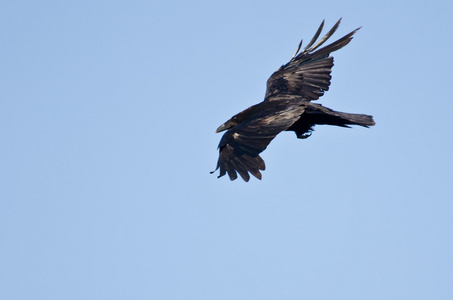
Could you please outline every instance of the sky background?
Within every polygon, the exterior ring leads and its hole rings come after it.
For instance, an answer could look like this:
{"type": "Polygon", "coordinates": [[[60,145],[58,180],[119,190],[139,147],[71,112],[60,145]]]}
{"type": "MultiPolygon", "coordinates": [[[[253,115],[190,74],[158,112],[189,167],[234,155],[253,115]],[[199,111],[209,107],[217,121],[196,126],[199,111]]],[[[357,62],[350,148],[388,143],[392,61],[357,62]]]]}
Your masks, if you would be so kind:
{"type": "Polygon", "coordinates": [[[453,145],[452,122],[453,100],[451,94],[453,39],[452,1],[167,1],[1,1],[0,12],[0,299],[222,299],[453,299],[453,145]],[[336,53],[331,88],[318,102],[335,110],[372,114],[378,124],[370,129],[318,126],[310,139],[298,140],[292,131],[280,134],[262,155],[267,166],[262,182],[253,178],[248,183],[208,174],[215,168],[221,134],[214,134],[215,129],[234,114],[263,100],[266,79],[292,56],[301,38],[308,42],[324,18],[328,29],[342,16],[343,20],[333,40],[363,25],[350,44],[336,53]]]}

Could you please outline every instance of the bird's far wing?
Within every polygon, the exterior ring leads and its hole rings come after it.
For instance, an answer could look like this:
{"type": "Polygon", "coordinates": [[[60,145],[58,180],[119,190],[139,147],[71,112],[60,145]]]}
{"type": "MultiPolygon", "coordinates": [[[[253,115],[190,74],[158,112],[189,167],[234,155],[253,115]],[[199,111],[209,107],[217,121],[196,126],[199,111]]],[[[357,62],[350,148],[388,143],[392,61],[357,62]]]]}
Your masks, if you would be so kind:
{"type": "Polygon", "coordinates": [[[341,18],[334,26],[319,42],[312,46],[316,41],[324,25],[324,20],[315,35],[308,45],[298,54],[301,44],[299,46],[292,59],[271,75],[267,82],[267,88],[265,100],[272,101],[274,96],[280,94],[288,94],[301,96],[308,101],[319,99],[329,88],[331,76],[331,69],[333,66],[333,57],[329,56],[331,52],[338,50],[347,45],[352,39],[353,34],[360,28],[355,30],[338,40],[316,51],[337,29],[341,20],[341,18]]]}
{"type": "Polygon", "coordinates": [[[231,180],[237,179],[238,172],[245,181],[249,181],[249,172],[257,178],[261,180],[261,174],[259,170],[265,170],[265,163],[259,155],[275,137],[279,133],[287,129],[295,122],[296,122],[305,109],[304,105],[291,105],[283,104],[276,106],[272,105],[264,110],[259,114],[252,118],[231,129],[224,134],[219,145],[219,157],[216,169],[220,169],[220,173],[218,177],[223,177],[227,172],[231,180]]]}

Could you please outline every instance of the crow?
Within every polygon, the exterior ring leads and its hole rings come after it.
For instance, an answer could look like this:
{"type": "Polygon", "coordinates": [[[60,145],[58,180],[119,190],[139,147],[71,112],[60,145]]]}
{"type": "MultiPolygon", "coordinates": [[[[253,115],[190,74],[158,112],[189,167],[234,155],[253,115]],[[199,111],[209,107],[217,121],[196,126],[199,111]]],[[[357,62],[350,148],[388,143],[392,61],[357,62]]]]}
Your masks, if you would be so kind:
{"type": "Polygon", "coordinates": [[[334,42],[318,50],[333,34],[339,26],[341,18],[327,34],[316,43],[324,25],[323,21],[312,39],[301,52],[302,40],[299,44],[295,53],[289,62],[282,66],[270,76],[267,82],[267,88],[264,101],[248,108],[232,117],[217,129],[216,133],[227,130],[221,139],[218,147],[219,151],[219,157],[216,169],[210,173],[213,173],[220,168],[219,178],[228,173],[230,180],[235,180],[238,172],[247,183],[250,178],[249,172],[258,179],[262,178],[260,170],[265,170],[265,163],[259,155],[281,131],[295,131],[297,138],[304,139],[310,136],[315,125],[334,125],[344,127],[350,127],[347,125],[359,125],[365,127],[376,125],[371,115],[338,112],[311,101],[319,99],[329,88],[331,77],[331,69],[334,65],[331,53],[342,48],[348,44],[360,27],[334,42]]]}

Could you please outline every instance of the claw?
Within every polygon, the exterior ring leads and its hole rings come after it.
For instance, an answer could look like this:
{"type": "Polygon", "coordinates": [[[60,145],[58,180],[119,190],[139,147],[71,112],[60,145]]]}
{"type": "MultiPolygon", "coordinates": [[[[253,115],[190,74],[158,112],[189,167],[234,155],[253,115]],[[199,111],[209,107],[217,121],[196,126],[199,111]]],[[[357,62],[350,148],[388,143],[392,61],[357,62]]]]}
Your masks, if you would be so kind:
{"type": "Polygon", "coordinates": [[[311,136],[312,134],[312,132],[307,132],[309,133],[297,134],[297,138],[301,139],[305,139],[311,136]]]}

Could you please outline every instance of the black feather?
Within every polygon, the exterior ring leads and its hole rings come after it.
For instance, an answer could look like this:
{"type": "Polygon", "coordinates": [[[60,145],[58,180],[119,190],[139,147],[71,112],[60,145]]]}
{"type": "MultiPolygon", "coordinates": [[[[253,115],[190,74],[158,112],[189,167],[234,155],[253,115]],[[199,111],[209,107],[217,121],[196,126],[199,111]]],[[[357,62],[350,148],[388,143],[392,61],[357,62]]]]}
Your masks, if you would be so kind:
{"type": "Polygon", "coordinates": [[[332,125],[346,127],[350,125],[371,126],[375,124],[372,116],[339,112],[311,102],[318,99],[329,89],[333,59],[329,54],[344,47],[351,41],[352,37],[359,28],[353,31],[336,41],[318,50],[333,34],[340,24],[341,18],[325,36],[316,43],[324,24],[323,20],[315,35],[303,50],[299,53],[302,41],[298,47],[292,59],[271,75],[267,82],[267,89],[264,101],[249,108],[239,113],[219,127],[217,132],[228,130],[223,136],[219,144],[219,157],[216,170],[220,169],[219,177],[226,175],[233,181],[237,178],[237,172],[247,182],[250,178],[249,173],[259,179],[263,176],[259,170],[265,170],[265,164],[259,154],[264,151],[272,140],[282,131],[294,131],[298,138],[306,138],[310,136],[315,125],[332,125]]]}

